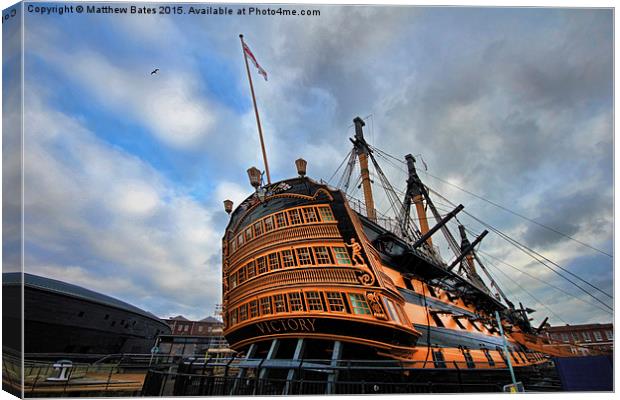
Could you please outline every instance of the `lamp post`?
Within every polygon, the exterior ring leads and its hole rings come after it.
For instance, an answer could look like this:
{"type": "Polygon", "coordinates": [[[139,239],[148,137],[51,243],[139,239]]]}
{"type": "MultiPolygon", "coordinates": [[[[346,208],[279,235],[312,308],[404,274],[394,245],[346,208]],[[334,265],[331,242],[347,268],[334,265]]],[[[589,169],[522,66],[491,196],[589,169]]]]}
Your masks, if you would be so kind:
{"type": "Polygon", "coordinates": [[[226,213],[230,215],[230,214],[232,211],[233,205],[233,201],[232,201],[228,199],[226,200],[224,200],[224,208],[226,213]]]}
{"type": "Polygon", "coordinates": [[[260,170],[256,167],[252,167],[247,170],[247,172],[250,182],[250,183],[256,190],[260,187],[262,179],[262,175],[260,170]]]}
{"type": "Polygon", "coordinates": [[[303,178],[306,174],[307,166],[307,161],[302,158],[300,158],[296,160],[295,163],[297,170],[299,176],[303,178]]]}
{"type": "Polygon", "coordinates": [[[251,167],[251,168],[247,170],[248,175],[251,185],[255,188],[258,199],[261,203],[264,201],[267,192],[265,188],[261,187],[262,179],[262,174],[259,169],[255,167],[251,167]]]}

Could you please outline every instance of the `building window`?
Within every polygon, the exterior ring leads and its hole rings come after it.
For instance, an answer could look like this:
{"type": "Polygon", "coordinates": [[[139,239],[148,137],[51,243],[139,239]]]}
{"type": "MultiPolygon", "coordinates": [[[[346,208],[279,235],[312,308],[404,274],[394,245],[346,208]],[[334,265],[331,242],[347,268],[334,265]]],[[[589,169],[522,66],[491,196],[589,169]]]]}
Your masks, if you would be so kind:
{"type": "Polygon", "coordinates": [[[286,309],[286,305],[285,301],[284,296],[283,294],[277,294],[273,296],[273,297],[275,312],[278,313],[282,313],[287,311],[286,309]]]}
{"type": "Polygon", "coordinates": [[[315,211],[314,207],[308,207],[310,208],[306,208],[302,209],[303,215],[304,218],[306,223],[309,223],[318,222],[318,218],[315,211]]]}
{"type": "Polygon", "coordinates": [[[336,263],[342,265],[351,265],[351,261],[348,254],[347,250],[343,247],[333,247],[336,263]]]}
{"type": "Polygon", "coordinates": [[[229,285],[231,289],[236,287],[237,285],[237,275],[238,274],[234,273],[229,277],[229,285]]]}
{"type": "Polygon", "coordinates": [[[568,341],[569,343],[569,337],[567,333],[563,333],[561,334],[562,340],[562,341],[567,343],[568,341]]]}
{"type": "Polygon", "coordinates": [[[405,324],[409,324],[408,318],[407,317],[403,309],[400,305],[396,304],[395,305],[395,309],[399,317],[401,323],[405,324]]]}
{"type": "Polygon", "coordinates": [[[602,341],[603,339],[600,331],[593,331],[595,341],[602,341]]]}
{"type": "Polygon", "coordinates": [[[263,230],[262,221],[259,221],[254,224],[254,233],[256,237],[260,236],[263,232],[263,230]]]}
{"type": "Polygon", "coordinates": [[[265,257],[259,257],[256,261],[257,268],[258,272],[258,274],[261,274],[267,272],[267,268],[266,261],[265,257]]]}
{"type": "Polygon", "coordinates": [[[355,293],[349,293],[349,299],[351,303],[353,313],[358,314],[371,314],[370,309],[363,295],[355,293]]]}
{"type": "Polygon", "coordinates": [[[328,206],[321,206],[323,207],[319,207],[319,211],[322,221],[326,222],[329,221],[335,221],[335,219],[331,210],[328,206]]]}
{"type": "Polygon", "coordinates": [[[249,305],[250,311],[250,318],[253,318],[258,317],[258,301],[254,300],[250,302],[250,307],[249,305]]]}
{"type": "Polygon", "coordinates": [[[299,265],[311,265],[312,261],[309,248],[303,247],[301,248],[297,248],[296,251],[299,263],[299,265]]]}
{"type": "Polygon", "coordinates": [[[245,272],[245,267],[243,267],[239,269],[238,274],[238,282],[239,284],[243,283],[246,279],[245,272]]]}
{"type": "Polygon", "coordinates": [[[303,311],[302,299],[301,298],[301,293],[295,292],[291,292],[293,293],[288,293],[289,305],[289,309],[291,312],[298,311],[303,311]]]}
{"type": "Polygon", "coordinates": [[[269,264],[269,268],[272,270],[275,270],[280,269],[279,254],[276,252],[268,255],[269,264]]]}
{"type": "Polygon", "coordinates": [[[579,340],[579,338],[578,333],[574,332],[571,334],[573,342],[578,342],[579,340]]]}
{"type": "Polygon", "coordinates": [[[230,317],[231,325],[233,325],[237,323],[238,319],[238,311],[239,310],[235,309],[234,310],[230,312],[230,317]]]}
{"type": "Polygon", "coordinates": [[[250,241],[253,237],[253,234],[252,227],[248,227],[245,231],[244,233],[246,242],[250,241]]]}
{"type": "Polygon", "coordinates": [[[323,311],[323,305],[321,299],[320,293],[318,292],[312,291],[314,292],[306,292],[305,295],[307,303],[308,309],[310,311],[323,311]]]}
{"type": "Polygon", "coordinates": [[[261,316],[262,315],[267,315],[272,313],[271,308],[271,301],[270,297],[265,297],[260,299],[261,316]]]}
{"type": "Polygon", "coordinates": [[[283,250],[282,252],[282,256],[283,266],[286,267],[291,267],[295,266],[295,260],[293,254],[291,250],[283,250]]]}
{"type": "Polygon", "coordinates": [[[605,332],[607,340],[613,340],[613,331],[611,330],[606,330],[605,332]]]}
{"type": "Polygon", "coordinates": [[[301,215],[298,209],[294,209],[288,211],[289,220],[291,225],[298,225],[303,223],[301,216],[301,215]]]}
{"type": "Polygon", "coordinates": [[[330,311],[335,312],[346,312],[344,302],[341,293],[337,292],[326,292],[327,301],[328,305],[330,311]]]}
{"type": "Polygon", "coordinates": [[[444,356],[441,350],[439,349],[435,349],[432,351],[432,355],[435,368],[446,368],[446,365],[444,356]]]}
{"type": "Polygon", "coordinates": [[[246,267],[246,273],[248,281],[250,279],[256,275],[256,268],[255,263],[256,262],[252,261],[248,263],[246,267]]]}
{"type": "Polygon", "coordinates": [[[318,265],[328,264],[332,263],[331,262],[328,249],[324,246],[318,246],[320,247],[315,247],[313,248],[315,256],[316,261],[318,265]]]}
{"type": "Polygon", "coordinates": [[[189,328],[189,325],[185,325],[183,330],[184,332],[188,332],[189,328]]]}
{"type": "Polygon", "coordinates": [[[235,240],[231,240],[230,243],[231,253],[235,252],[236,248],[236,242],[235,240]]]}
{"type": "Polygon", "coordinates": [[[264,219],[264,224],[265,232],[269,232],[273,230],[274,228],[274,221],[272,216],[270,216],[264,219]]]}
{"type": "Polygon", "coordinates": [[[286,216],[284,212],[281,212],[275,215],[277,227],[280,228],[286,227],[287,225],[287,221],[286,216]]]}
{"type": "Polygon", "coordinates": [[[385,306],[388,311],[389,316],[390,314],[391,319],[395,321],[400,323],[401,322],[397,312],[392,301],[391,300],[384,297],[383,296],[383,301],[385,306]]]}
{"type": "Polygon", "coordinates": [[[244,243],[244,238],[243,234],[240,234],[237,238],[237,244],[240,249],[241,245],[242,247],[244,243]]]}
{"type": "Polygon", "coordinates": [[[198,328],[198,332],[203,332],[203,326],[199,326],[198,328]]]}
{"type": "Polygon", "coordinates": [[[248,315],[247,313],[248,309],[247,304],[245,304],[239,307],[239,321],[243,321],[247,319],[248,315]]]}
{"type": "Polygon", "coordinates": [[[182,325],[178,325],[178,329],[177,329],[180,333],[182,331],[183,327],[182,325]]]}

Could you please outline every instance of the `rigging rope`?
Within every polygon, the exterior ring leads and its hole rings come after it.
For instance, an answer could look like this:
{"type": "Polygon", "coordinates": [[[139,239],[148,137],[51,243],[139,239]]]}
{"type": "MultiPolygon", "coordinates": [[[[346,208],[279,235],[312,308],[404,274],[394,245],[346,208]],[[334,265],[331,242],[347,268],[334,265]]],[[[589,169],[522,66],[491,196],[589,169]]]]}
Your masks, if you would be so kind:
{"type": "Polygon", "coordinates": [[[485,255],[486,262],[488,262],[487,257],[489,257],[500,263],[501,263],[515,270],[520,273],[559,291],[571,297],[591,306],[598,308],[598,309],[607,313],[611,313],[612,312],[603,308],[597,304],[589,302],[561,288],[543,280],[536,277],[496,257],[495,257],[488,253],[479,250],[478,253],[481,255],[485,255]]]}
{"type": "MultiPolygon", "coordinates": [[[[555,233],[570,240],[574,241],[584,246],[596,251],[609,257],[613,257],[613,255],[568,235],[552,227],[548,226],[530,218],[497,203],[485,198],[459,186],[434,175],[425,170],[425,174],[446,184],[456,188],[470,195],[523,219],[555,233]]],[[[373,151],[375,151],[385,156],[404,164],[405,162],[375,147],[371,147],[373,151]]]]}
{"type": "MultiPolygon", "coordinates": [[[[535,256],[537,256],[552,264],[560,269],[607,296],[613,299],[613,297],[599,288],[586,281],[577,275],[569,271],[532,249],[517,241],[493,226],[479,219],[467,211],[463,210],[463,213],[467,215],[482,225],[490,229],[504,239],[540,263],[544,266],[570,282],[577,287],[601,303],[607,308],[612,309],[608,305],[568,278],[552,268],[544,262],[535,256]]],[[[437,192],[432,190],[433,193],[449,203],[454,204],[450,201],[437,192]]]]}
{"type": "MultiPolygon", "coordinates": [[[[521,273],[548,286],[557,290],[571,297],[591,306],[598,308],[598,309],[607,313],[612,313],[611,311],[603,308],[599,305],[594,303],[589,302],[563,289],[548,282],[542,280],[496,257],[495,257],[488,253],[480,250],[476,252],[481,255],[483,254],[521,273]]],[[[476,234],[472,231],[467,226],[465,230],[471,234],[476,234]]]]}
{"type": "Polygon", "coordinates": [[[332,180],[336,175],[340,169],[344,164],[350,156],[350,154],[347,154],[336,170],[334,172],[330,178],[329,178],[327,182],[330,183],[331,183],[332,180]]]}
{"type": "MultiPolygon", "coordinates": [[[[527,294],[546,309],[554,316],[562,322],[567,325],[569,324],[558,315],[551,310],[546,304],[534,296],[533,294],[523,287],[517,282],[512,279],[507,275],[499,268],[494,264],[485,259],[485,262],[489,265],[493,266],[494,269],[499,272],[504,276],[510,281],[512,281],[527,294]]],[[[505,287],[504,283],[501,285],[505,287]]],[[[497,279],[497,277],[493,279],[497,279]]]]}
{"type": "Polygon", "coordinates": [[[586,243],[570,236],[554,228],[548,226],[544,224],[540,223],[517,212],[511,210],[501,205],[469,191],[456,185],[433,175],[428,172],[424,172],[428,175],[444,183],[454,187],[470,195],[501,209],[525,220],[573,241],[598,252],[609,257],[613,257],[612,255],[604,251],[586,243]]]}
{"type": "MultiPolygon", "coordinates": [[[[498,229],[480,220],[465,210],[465,214],[497,234],[502,238],[553,272],[566,280],[613,312],[613,309],[601,300],[569,278],[545,263],[541,259],[550,263],[608,297],[614,298],[609,294],[530,248],[513,239],[498,229]]],[[[468,194],[528,221],[599,252],[612,257],[610,254],[571,237],[563,233],[520,214],[485,198],[435,176],[425,171],[427,175],[456,188],[468,194]]],[[[394,189],[374,158],[371,151],[369,152],[370,158],[377,172],[380,181],[386,193],[392,209],[399,220],[398,212],[403,206],[394,189]]],[[[373,146],[367,146],[394,167],[408,174],[402,167],[405,162],[373,146]],[[397,165],[392,160],[399,161],[397,165]]],[[[460,250],[453,236],[446,231],[445,225],[442,229],[450,248],[458,255],[460,250]]],[[[426,189],[438,196],[452,206],[457,206],[442,195],[425,185],[426,189]]],[[[437,221],[442,218],[434,206],[430,208],[437,221]]],[[[533,298],[547,308],[544,304],[516,282],[514,283],[533,298]]],[[[350,155],[349,167],[355,161],[355,150],[350,155]]],[[[504,272],[494,265],[496,269],[506,276],[504,272]]],[[[548,285],[569,294],[563,290],[552,285],[548,285]]],[[[416,226],[415,233],[419,236],[420,234],[416,226]]],[[[558,315],[549,310],[555,316],[562,320],[558,315]]],[[[401,232],[408,236],[409,232],[401,232]]],[[[573,295],[572,297],[585,301],[573,295]]],[[[403,192],[397,191],[403,196],[403,192]]]]}
{"type": "MultiPolygon", "coordinates": [[[[442,226],[440,229],[445,238],[449,248],[457,258],[460,254],[460,247],[446,226],[442,226]]],[[[390,161],[389,158],[395,159],[394,157],[376,148],[378,154],[387,162],[398,169],[407,173],[408,176],[408,171],[405,171],[399,166],[390,161]]],[[[438,223],[442,218],[438,212],[432,201],[431,202],[429,197],[427,200],[427,205],[429,205],[434,218],[438,223]]],[[[405,194],[404,192],[400,192],[403,197],[405,194]]],[[[425,186],[428,191],[428,186],[427,188],[425,184],[425,186]]]]}

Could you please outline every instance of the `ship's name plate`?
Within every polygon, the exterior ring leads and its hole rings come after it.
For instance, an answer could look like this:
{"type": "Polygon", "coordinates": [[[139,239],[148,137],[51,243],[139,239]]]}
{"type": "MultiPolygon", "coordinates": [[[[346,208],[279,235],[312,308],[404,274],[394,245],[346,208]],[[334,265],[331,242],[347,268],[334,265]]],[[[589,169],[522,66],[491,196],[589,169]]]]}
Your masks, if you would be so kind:
{"type": "Polygon", "coordinates": [[[289,318],[287,319],[275,320],[256,323],[256,326],[261,334],[269,334],[283,332],[316,332],[315,326],[316,318],[289,318]]]}

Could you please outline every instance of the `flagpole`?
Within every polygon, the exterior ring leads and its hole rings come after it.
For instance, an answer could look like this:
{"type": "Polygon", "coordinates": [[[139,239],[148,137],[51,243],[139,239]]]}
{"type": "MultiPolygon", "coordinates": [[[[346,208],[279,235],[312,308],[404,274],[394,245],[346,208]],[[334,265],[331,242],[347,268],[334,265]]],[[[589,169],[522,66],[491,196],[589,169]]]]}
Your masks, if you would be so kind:
{"type": "Polygon", "coordinates": [[[253,103],[257,124],[260,141],[265,167],[265,171],[267,176],[267,180],[268,184],[271,184],[270,174],[264,142],[260,120],[256,102],[254,90],[251,76],[248,63],[247,56],[244,46],[243,34],[239,35],[241,42],[243,55],[244,55],[245,64],[249,82],[250,86],[253,103]]]}

